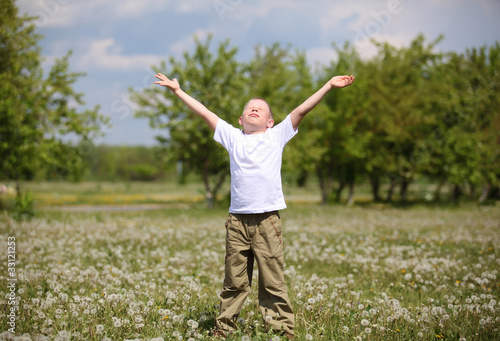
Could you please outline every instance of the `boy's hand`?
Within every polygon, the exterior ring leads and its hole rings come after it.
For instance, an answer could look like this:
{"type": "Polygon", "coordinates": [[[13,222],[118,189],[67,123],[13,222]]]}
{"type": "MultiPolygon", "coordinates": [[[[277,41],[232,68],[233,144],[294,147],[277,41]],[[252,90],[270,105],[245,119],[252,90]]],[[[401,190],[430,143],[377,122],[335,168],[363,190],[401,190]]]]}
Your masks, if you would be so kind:
{"type": "Polygon", "coordinates": [[[154,76],[160,80],[161,81],[155,81],[154,84],[158,84],[164,86],[165,86],[171,90],[171,91],[175,91],[179,89],[181,87],[180,86],[176,78],[174,78],[171,80],[167,77],[164,75],[160,73],[158,73],[154,76]]]}
{"type": "Polygon", "coordinates": [[[345,87],[351,85],[354,81],[355,77],[351,75],[352,76],[336,76],[330,79],[329,84],[334,88],[340,88],[345,87]]]}

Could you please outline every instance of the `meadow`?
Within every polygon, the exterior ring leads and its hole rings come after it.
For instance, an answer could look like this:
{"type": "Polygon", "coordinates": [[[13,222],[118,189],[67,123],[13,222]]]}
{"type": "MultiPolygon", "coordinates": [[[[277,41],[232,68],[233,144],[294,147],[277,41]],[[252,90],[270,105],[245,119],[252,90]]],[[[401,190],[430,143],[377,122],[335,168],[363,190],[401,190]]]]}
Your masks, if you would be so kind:
{"type": "MultiPolygon", "coordinates": [[[[226,206],[222,205],[206,211],[198,186],[179,188],[172,184],[168,192],[153,185],[125,184],[114,185],[98,184],[78,184],[78,191],[66,184],[60,187],[41,184],[31,187],[39,201],[37,216],[30,220],[16,220],[6,213],[0,213],[0,283],[0,339],[39,340],[215,340],[210,334],[218,308],[218,294],[222,288],[224,253],[226,206]],[[153,210],[113,210],[106,206],[91,210],[82,209],[82,205],[139,204],[161,204],[153,210]],[[9,261],[11,253],[16,257],[14,267],[9,261]],[[10,312],[14,301],[20,310],[10,312]],[[13,240],[15,252],[9,248],[13,240]]],[[[498,340],[500,336],[500,252],[500,211],[497,205],[485,206],[469,203],[456,206],[421,204],[399,207],[393,205],[364,203],[349,207],[342,205],[321,206],[317,204],[312,191],[298,189],[287,192],[290,207],[282,212],[285,253],[285,275],[296,316],[296,340],[498,340]]],[[[267,329],[258,311],[256,269],[253,289],[238,320],[240,328],[228,340],[281,340],[280,336],[267,329]]]]}

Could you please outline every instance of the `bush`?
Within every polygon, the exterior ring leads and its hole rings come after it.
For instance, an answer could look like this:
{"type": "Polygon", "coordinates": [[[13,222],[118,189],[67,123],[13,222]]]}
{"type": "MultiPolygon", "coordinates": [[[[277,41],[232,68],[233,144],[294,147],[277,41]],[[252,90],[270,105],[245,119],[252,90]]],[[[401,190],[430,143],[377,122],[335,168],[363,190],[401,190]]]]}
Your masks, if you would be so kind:
{"type": "Polygon", "coordinates": [[[34,205],[35,201],[32,194],[28,192],[24,195],[20,194],[16,196],[15,205],[13,214],[15,219],[18,220],[26,219],[30,219],[35,216],[34,205]]]}

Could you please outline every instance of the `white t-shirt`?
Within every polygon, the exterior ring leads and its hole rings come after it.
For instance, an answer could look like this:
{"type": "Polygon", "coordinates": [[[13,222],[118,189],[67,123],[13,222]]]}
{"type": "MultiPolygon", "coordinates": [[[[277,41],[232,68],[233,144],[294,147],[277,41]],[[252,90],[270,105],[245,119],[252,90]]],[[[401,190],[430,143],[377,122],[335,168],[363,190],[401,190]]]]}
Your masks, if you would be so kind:
{"type": "Polygon", "coordinates": [[[214,140],[220,143],[227,149],[230,159],[231,187],[231,205],[229,209],[229,213],[239,213],[244,214],[269,212],[286,208],[286,204],[283,196],[281,176],[282,155],[284,146],[298,131],[293,129],[291,120],[288,115],[281,123],[259,134],[244,134],[242,130],[236,128],[221,119],[218,120],[214,136],[214,140]]]}

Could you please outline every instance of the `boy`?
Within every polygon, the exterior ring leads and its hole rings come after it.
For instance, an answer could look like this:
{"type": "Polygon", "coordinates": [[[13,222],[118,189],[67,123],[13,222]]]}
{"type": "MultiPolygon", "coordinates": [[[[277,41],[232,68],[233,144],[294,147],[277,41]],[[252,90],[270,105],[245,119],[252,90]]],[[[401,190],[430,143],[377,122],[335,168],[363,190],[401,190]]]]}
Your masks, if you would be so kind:
{"type": "Polygon", "coordinates": [[[266,326],[280,331],[291,340],[294,333],[294,315],[284,281],[282,231],[278,210],[286,208],[281,183],[281,166],[283,147],[298,131],[298,127],[304,116],[316,106],[331,89],[349,86],[354,82],[354,76],[334,76],[320,89],[287,116],[284,121],[275,126],[271,109],[267,102],[261,98],[253,98],[247,103],[239,120],[243,130],[235,128],[221,119],[202,104],[184,92],[175,78],[171,80],[159,72],[154,76],[160,80],[154,83],[167,87],[195,113],[202,118],[214,132],[214,139],[227,149],[230,157],[231,187],[231,198],[230,213],[226,223],[226,246],[225,275],[223,289],[220,295],[221,300],[220,313],[216,320],[216,334],[223,336],[237,329],[236,320],[250,289],[255,258],[259,269],[259,309],[263,316],[266,326]]]}

